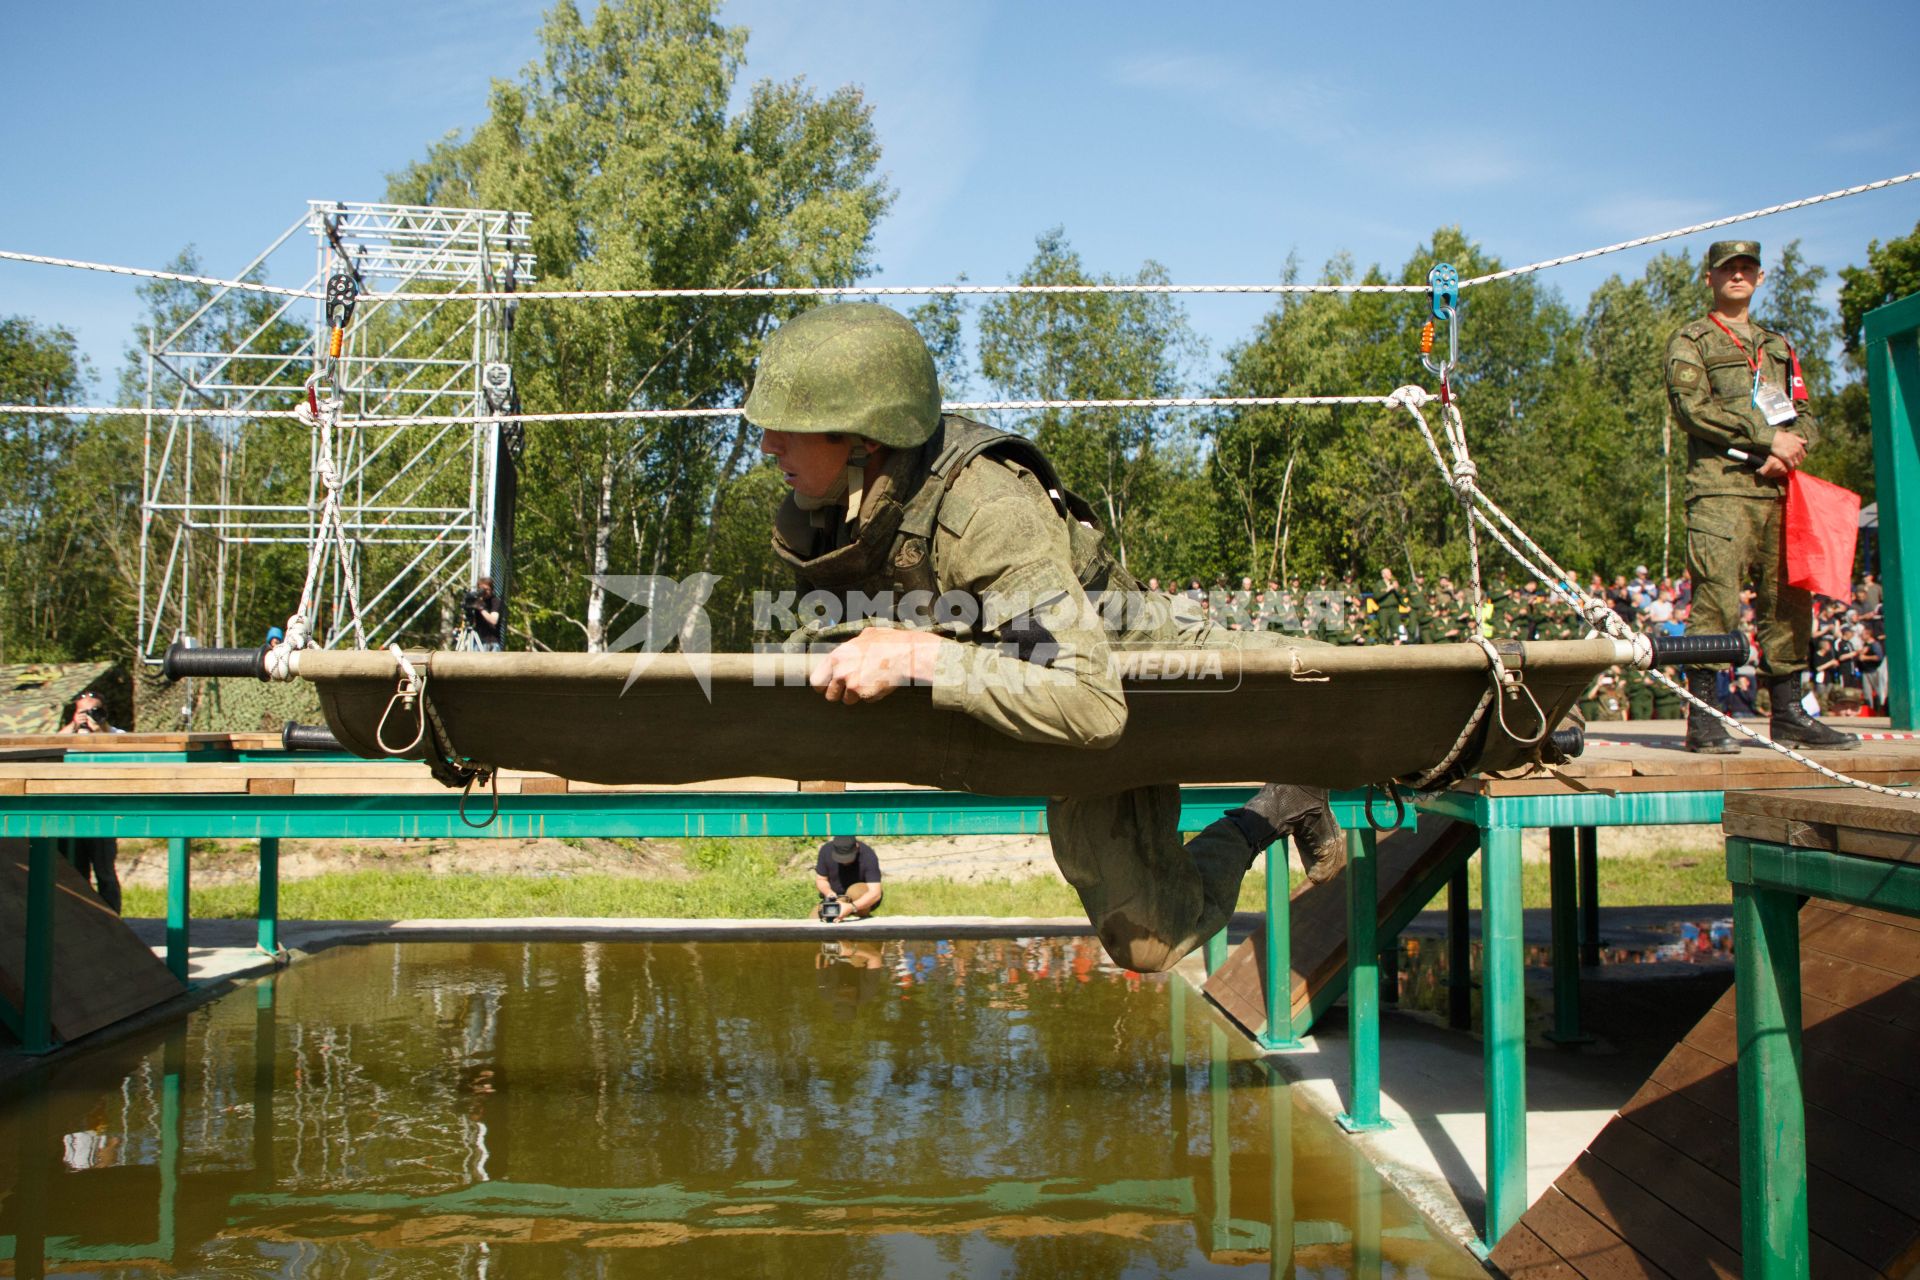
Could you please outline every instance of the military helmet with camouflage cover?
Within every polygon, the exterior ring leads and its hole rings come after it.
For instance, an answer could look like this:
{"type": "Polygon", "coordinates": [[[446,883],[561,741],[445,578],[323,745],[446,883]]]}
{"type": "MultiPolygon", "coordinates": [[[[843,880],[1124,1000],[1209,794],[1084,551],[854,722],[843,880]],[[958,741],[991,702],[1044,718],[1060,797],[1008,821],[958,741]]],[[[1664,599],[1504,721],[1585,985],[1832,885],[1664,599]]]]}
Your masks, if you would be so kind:
{"type": "Polygon", "coordinates": [[[831,304],[803,313],[774,331],[762,348],[754,382],[743,409],[748,421],[766,430],[811,434],[838,432],[862,437],[890,447],[905,448],[919,445],[931,436],[941,419],[941,397],[932,354],[912,323],[898,312],[876,303],[831,304]]]}

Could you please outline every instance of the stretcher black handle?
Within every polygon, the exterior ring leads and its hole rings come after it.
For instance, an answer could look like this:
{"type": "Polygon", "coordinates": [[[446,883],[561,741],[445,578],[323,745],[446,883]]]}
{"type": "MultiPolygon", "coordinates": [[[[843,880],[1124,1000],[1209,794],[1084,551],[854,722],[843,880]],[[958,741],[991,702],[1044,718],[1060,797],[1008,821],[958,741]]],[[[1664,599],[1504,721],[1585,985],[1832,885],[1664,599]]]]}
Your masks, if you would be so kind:
{"type": "Polygon", "coordinates": [[[212,677],[225,676],[255,677],[264,681],[268,678],[265,666],[266,647],[249,649],[188,647],[177,642],[167,649],[163,662],[164,675],[171,681],[190,676],[212,677]]]}
{"type": "Polygon", "coordinates": [[[1746,662],[1750,656],[1748,641],[1741,633],[1651,637],[1653,666],[1670,665],[1712,667],[1734,666],[1746,662]]]}
{"type": "Polygon", "coordinates": [[[327,727],[289,722],[282,728],[282,748],[289,751],[316,751],[337,752],[344,749],[327,727]]]}
{"type": "Polygon", "coordinates": [[[1569,723],[1553,731],[1550,736],[1545,755],[1551,763],[1562,763],[1579,757],[1584,751],[1585,742],[1583,725],[1577,723],[1569,723]]]}

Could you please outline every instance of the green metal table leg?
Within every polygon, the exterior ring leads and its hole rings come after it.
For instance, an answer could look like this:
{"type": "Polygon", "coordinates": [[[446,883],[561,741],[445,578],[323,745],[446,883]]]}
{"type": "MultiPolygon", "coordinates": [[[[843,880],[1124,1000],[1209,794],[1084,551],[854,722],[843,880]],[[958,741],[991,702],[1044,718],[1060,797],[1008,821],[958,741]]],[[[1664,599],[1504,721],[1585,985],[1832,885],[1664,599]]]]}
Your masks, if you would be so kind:
{"type": "Polygon", "coordinates": [[[1801,1067],[1801,1006],[1797,899],[1792,894],[1734,884],[1736,987],[1742,1205],[1742,1255],[1745,1275],[1766,1280],[1786,1280],[1809,1276],[1805,1117],[1801,1067]]]}
{"type": "Polygon", "coordinates": [[[1262,978],[1266,1009],[1266,1026],[1257,1039],[1262,1048],[1271,1051],[1300,1049],[1302,1045],[1293,1023],[1292,1009],[1289,881],[1287,855],[1288,843],[1284,837],[1271,844],[1266,855],[1266,893],[1264,971],[1262,978]]]}
{"type": "Polygon", "coordinates": [[[167,968],[184,984],[188,981],[189,958],[188,954],[190,925],[189,916],[190,880],[189,842],[186,838],[169,838],[169,849],[166,938],[167,946],[167,968]]]}
{"type": "Polygon", "coordinates": [[[175,1261],[176,1246],[177,1202],[182,1130],[182,1081],[185,1065],[185,1033],[181,1032],[167,1038],[163,1053],[162,1098],[158,1171],[160,1187],[158,1214],[158,1240],[162,1257],[175,1261]]]}
{"type": "Polygon", "coordinates": [[[1293,1186],[1292,1098],[1289,1084],[1276,1072],[1270,1071],[1267,1092],[1270,1146],[1270,1280],[1284,1280],[1294,1274],[1295,1214],[1293,1186]]]}
{"type": "Polygon", "coordinates": [[[1447,924],[1448,1023],[1451,1028],[1466,1030],[1471,1028],[1471,998],[1472,984],[1469,909],[1470,888],[1468,874],[1464,867],[1448,880],[1447,924]]]}
{"type": "Polygon", "coordinates": [[[1231,1246],[1231,1168],[1229,1046],[1225,1028],[1213,1023],[1209,1028],[1209,1053],[1208,1076],[1210,1109],[1209,1158],[1212,1192],[1212,1211],[1209,1222],[1210,1252],[1219,1252],[1231,1246]]]}
{"type": "Polygon", "coordinates": [[[1554,827],[1549,830],[1554,1026],[1547,1038],[1557,1044],[1572,1045],[1591,1043],[1591,1038],[1581,1034],[1578,950],[1578,904],[1576,900],[1575,830],[1569,827],[1554,827]]]}
{"type": "Polygon", "coordinates": [[[277,1034],[275,1000],[275,978],[269,975],[256,986],[252,1128],[252,1147],[256,1191],[269,1192],[275,1184],[277,1162],[274,1157],[277,1048],[277,1034]]]}
{"type": "Polygon", "coordinates": [[[1597,852],[1597,827],[1584,826],[1577,829],[1578,843],[1578,867],[1580,922],[1580,966],[1590,968],[1600,966],[1599,895],[1597,852]]]}
{"type": "Polygon", "coordinates": [[[1223,928],[1204,943],[1203,955],[1206,974],[1210,976],[1214,973],[1225,963],[1228,953],[1228,930],[1223,928]]]}
{"type": "Polygon", "coordinates": [[[1355,1198],[1353,1234],[1353,1268],[1351,1273],[1355,1280],[1379,1280],[1383,1273],[1382,1222],[1383,1181],[1373,1166],[1355,1161],[1355,1198]]]}
{"type": "Polygon", "coordinates": [[[259,876],[257,916],[257,944],[260,950],[276,957],[279,953],[278,935],[279,911],[279,876],[278,872],[279,840],[273,837],[264,837],[259,840],[259,876]]]}
{"type": "Polygon", "coordinates": [[[42,837],[28,838],[27,913],[21,1019],[22,1051],[31,1054],[47,1053],[54,1047],[51,1020],[55,894],[55,841],[42,837]]]}
{"type": "Polygon", "coordinates": [[[1494,826],[1482,830],[1482,991],[1486,1134],[1487,1207],[1483,1243],[1489,1251],[1522,1215],[1526,1206],[1527,1137],[1526,1126],[1524,969],[1520,829],[1494,826]]]}
{"type": "Polygon", "coordinates": [[[1349,1111],[1336,1117],[1339,1124],[1349,1132],[1374,1131],[1392,1127],[1380,1114],[1379,974],[1376,938],[1377,920],[1377,835],[1371,828],[1348,831],[1349,856],[1346,877],[1347,898],[1349,978],[1346,995],[1349,1012],[1349,1111]]]}
{"type": "Polygon", "coordinates": [[[1169,1058],[1172,1080],[1177,1087],[1184,1087],[1187,1062],[1187,1040],[1185,1007],[1187,982],[1175,973],[1166,978],[1169,990],[1169,1058]]]}

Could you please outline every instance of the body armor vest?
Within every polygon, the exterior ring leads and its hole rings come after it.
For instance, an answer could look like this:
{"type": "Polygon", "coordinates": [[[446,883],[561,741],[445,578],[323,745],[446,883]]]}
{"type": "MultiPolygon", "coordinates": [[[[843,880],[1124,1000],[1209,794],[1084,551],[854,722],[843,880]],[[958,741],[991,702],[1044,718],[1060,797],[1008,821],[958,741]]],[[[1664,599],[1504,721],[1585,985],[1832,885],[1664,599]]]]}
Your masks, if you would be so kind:
{"type": "Polygon", "coordinates": [[[1135,591],[1138,585],[1107,548],[1092,507],[1063,486],[1052,464],[1031,440],[949,414],[920,449],[892,454],[880,479],[869,489],[865,516],[855,537],[841,547],[831,546],[840,537],[837,521],[817,529],[789,498],[776,519],[774,551],[795,570],[801,591],[825,590],[844,597],[857,591],[872,600],[886,592],[896,601],[909,592],[940,593],[931,557],[940,506],[965,467],[982,457],[1032,473],[1039,482],[1068,528],[1073,568],[1086,592],[1135,591]]]}

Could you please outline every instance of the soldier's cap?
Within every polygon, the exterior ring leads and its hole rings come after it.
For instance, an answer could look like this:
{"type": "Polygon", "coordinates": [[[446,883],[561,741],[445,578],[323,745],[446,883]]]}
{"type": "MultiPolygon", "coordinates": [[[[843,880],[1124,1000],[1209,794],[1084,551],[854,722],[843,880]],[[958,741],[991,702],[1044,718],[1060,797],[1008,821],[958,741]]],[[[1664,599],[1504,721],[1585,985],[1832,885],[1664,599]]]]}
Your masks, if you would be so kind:
{"type": "Polygon", "coordinates": [[[1762,262],[1760,242],[1749,240],[1731,240],[1714,242],[1708,247],[1704,263],[1708,269],[1718,268],[1731,259],[1743,256],[1751,258],[1757,263],[1762,262]]]}

